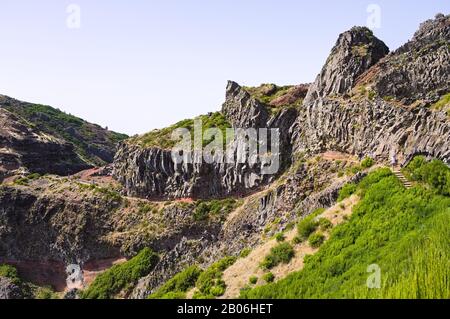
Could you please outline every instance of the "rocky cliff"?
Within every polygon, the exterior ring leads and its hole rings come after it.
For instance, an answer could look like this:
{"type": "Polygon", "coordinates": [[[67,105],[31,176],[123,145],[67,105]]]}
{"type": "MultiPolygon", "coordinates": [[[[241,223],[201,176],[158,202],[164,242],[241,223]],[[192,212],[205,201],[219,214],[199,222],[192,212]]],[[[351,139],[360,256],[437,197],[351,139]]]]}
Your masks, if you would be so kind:
{"type": "Polygon", "coordinates": [[[440,16],[423,24],[412,40],[398,50],[384,57],[387,52],[384,44],[372,36],[368,37],[361,36],[361,32],[368,34],[366,29],[355,28],[342,35],[328,58],[327,63],[310,90],[295,125],[291,128],[295,142],[296,152],[318,152],[326,150],[336,150],[364,156],[371,156],[380,160],[390,160],[394,157],[403,165],[415,155],[422,154],[450,163],[450,125],[447,114],[433,110],[430,103],[435,102],[446,93],[450,92],[449,80],[450,20],[449,16],[440,16]],[[348,49],[354,45],[372,49],[364,50],[364,57],[376,56],[364,64],[359,50],[348,49]],[[336,61],[345,61],[344,65],[335,65],[336,61]]]}
{"type": "MultiPolygon", "coordinates": [[[[115,157],[113,175],[125,188],[126,194],[144,198],[180,198],[187,197],[198,198],[221,197],[236,194],[245,194],[273,181],[279,175],[265,175],[261,173],[263,163],[259,161],[253,164],[245,163],[227,163],[224,157],[216,163],[210,164],[204,162],[198,163],[176,165],[172,159],[171,151],[155,147],[147,148],[129,142],[125,142],[120,145],[115,157]]],[[[259,102],[243,88],[234,82],[228,82],[226,94],[226,100],[222,109],[222,113],[234,128],[269,128],[279,129],[280,139],[281,166],[284,167],[289,163],[291,155],[291,140],[289,130],[297,115],[297,110],[293,108],[282,108],[279,112],[274,114],[270,113],[266,106],[259,102]]],[[[232,142],[233,158],[237,158],[237,146],[240,141],[236,137],[232,142]]]]}

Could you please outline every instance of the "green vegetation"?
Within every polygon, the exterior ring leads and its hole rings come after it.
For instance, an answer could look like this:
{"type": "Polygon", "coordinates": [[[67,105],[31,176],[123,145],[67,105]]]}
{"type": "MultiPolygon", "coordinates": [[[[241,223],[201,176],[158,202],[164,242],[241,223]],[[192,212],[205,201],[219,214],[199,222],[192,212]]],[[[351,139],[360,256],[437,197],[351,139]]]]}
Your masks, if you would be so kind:
{"type": "Polygon", "coordinates": [[[309,237],[308,241],[311,247],[316,248],[320,247],[323,243],[325,241],[325,237],[322,233],[318,232],[316,232],[309,237]]]}
{"type": "Polygon", "coordinates": [[[148,274],[153,269],[157,262],[158,258],[156,254],[149,248],[144,248],[137,256],[122,264],[115,265],[108,270],[98,276],[95,280],[86,290],[81,293],[81,297],[84,299],[110,299],[122,291],[126,291],[134,286],[137,280],[148,274]]]}
{"type": "Polygon", "coordinates": [[[21,282],[16,268],[12,266],[5,264],[0,264],[0,277],[3,277],[11,279],[13,282],[17,284],[21,282]]]}
{"type": "Polygon", "coordinates": [[[251,252],[251,249],[250,248],[246,248],[242,250],[240,254],[240,258],[245,258],[249,256],[251,252]]]}
{"type": "MultiPolygon", "coordinates": [[[[210,115],[202,115],[194,119],[186,119],[166,128],[155,130],[140,136],[129,139],[130,143],[136,144],[145,147],[156,147],[166,149],[170,149],[176,145],[180,140],[172,140],[172,133],[177,129],[186,128],[191,134],[191,141],[193,146],[194,140],[194,121],[198,119],[202,121],[202,135],[207,129],[214,128],[221,129],[224,146],[226,142],[226,129],[231,128],[231,124],[226,119],[223,114],[219,112],[215,112],[210,115]]],[[[205,146],[209,144],[214,140],[212,139],[202,141],[202,145],[205,146]]]]}
{"type": "Polygon", "coordinates": [[[444,110],[445,108],[449,108],[447,109],[447,113],[450,117],[450,93],[446,94],[447,95],[442,96],[440,100],[434,104],[433,104],[431,108],[437,110],[444,110]]]}
{"type": "Polygon", "coordinates": [[[18,185],[27,186],[31,181],[39,179],[41,176],[41,175],[37,173],[35,173],[22,177],[20,177],[14,180],[14,184],[18,185]]]}
{"type": "Polygon", "coordinates": [[[374,159],[370,157],[366,157],[361,163],[361,167],[365,169],[367,169],[373,166],[375,163],[374,159]]]}
{"type": "Polygon", "coordinates": [[[301,242],[307,239],[308,239],[311,234],[314,233],[318,226],[319,225],[317,221],[315,221],[316,217],[322,214],[325,210],[324,208],[319,208],[312,213],[301,220],[297,226],[298,236],[301,242]]]}
{"type": "MultiPolygon", "coordinates": [[[[293,273],[277,282],[241,292],[243,298],[441,298],[446,299],[450,296],[450,235],[450,197],[441,195],[441,182],[437,186],[419,185],[407,190],[396,177],[387,169],[380,169],[370,174],[359,183],[356,191],[361,198],[348,221],[335,227],[332,231],[329,239],[321,247],[317,253],[306,258],[303,270],[293,273]],[[381,289],[369,289],[367,283],[372,273],[369,266],[376,264],[381,268],[381,289]]],[[[409,167],[415,175],[415,168],[430,165],[416,162],[409,167]]],[[[440,176],[440,174],[427,174],[422,180],[429,180],[430,176],[440,176]]],[[[433,164],[434,170],[440,171],[442,165],[433,164]]]]}
{"type": "Polygon", "coordinates": [[[251,276],[249,279],[249,283],[255,285],[258,281],[258,277],[254,276],[251,276]]]}
{"type": "Polygon", "coordinates": [[[57,293],[55,293],[51,287],[38,287],[34,293],[34,298],[37,299],[59,299],[59,297],[57,293]]]}
{"type": "Polygon", "coordinates": [[[318,222],[319,225],[321,230],[324,231],[331,229],[333,227],[333,223],[332,225],[331,221],[326,218],[320,218],[318,222]]]}
{"type": "Polygon", "coordinates": [[[234,199],[229,198],[222,200],[200,201],[197,202],[197,206],[194,212],[194,219],[197,221],[202,221],[206,220],[211,217],[218,217],[223,220],[224,220],[226,216],[238,206],[239,202],[234,199]]]}
{"type": "Polygon", "coordinates": [[[353,183],[349,183],[345,185],[344,185],[340,191],[339,190],[338,202],[340,202],[347,198],[348,198],[356,192],[357,186],[353,183]]]}
{"type": "Polygon", "coordinates": [[[277,242],[281,242],[285,241],[285,237],[283,233],[279,233],[275,235],[275,238],[277,242]]]}
{"type": "Polygon", "coordinates": [[[196,282],[196,286],[199,290],[194,293],[193,299],[210,299],[221,296],[225,293],[226,287],[225,283],[222,279],[223,272],[229,267],[235,263],[237,259],[236,257],[225,257],[225,258],[215,263],[203,272],[201,274],[196,282]]]}
{"type": "Polygon", "coordinates": [[[301,106],[304,98],[297,98],[294,102],[288,103],[284,105],[276,106],[271,105],[274,101],[283,96],[289,93],[293,86],[278,86],[274,84],[263,84],[258,87],[244,87],[245,90],[254,98],[261,103],[265,105],[269,112],[273,114],[277,114],[281,110],[285,108],[293,108],[301,106]]]}
{"type": "Polygon", "coordinates": [[[174,276],[173,278],[168,281],[154,293],[149,296],[149,299],[185,299],[187,291],[195,286],[197,280],[202,272],[203,271],[196,266],[192,266],[187,268],[183,271],[174,276]]]}
{"type": "Polygon", "coordinates": [[[275,278],[274,274],[271,272],[266,273],[263,277],[263,279],[266,283],[270,283],[274,282],[275,278]]]}
{"type": "Polygon", "coordinates": [[[270,253],[266,256],[260,266],[264,269],[271,269],[282,263],[288,264],[294,256],[295,254],[293,247],[288,243],[284,242],[279,244],[271,249],[270,253]]]}
{"type": "Polygon", "coordinates": [[[87,122],[79,118],[49,106],[45,105],[22,103],[24,104],[4,105],[6,109],[24,119],[26,123],[35,127],[44,132],[65,140],[71,143],[75,146],[76,152],[82,157],[100,165],[105,163],[102,159],[98,158],[92,150],[92,148],[97,146],[102,150],[106,144],[109,144],[112,150],[115,144],[127,138],[127,135],[105,130],[98,126],[87,122]]]}
{"type": "Polygon", "coordinates": [[[437,160],[433,160],[429,162],[422,156],[418,156],[413,159],[410,163],[403,171],[407,177],[415,181],[422,182],[427,184],[439,194],[449,196],[450,194],[450,168],[442,162],[437,160]]]}

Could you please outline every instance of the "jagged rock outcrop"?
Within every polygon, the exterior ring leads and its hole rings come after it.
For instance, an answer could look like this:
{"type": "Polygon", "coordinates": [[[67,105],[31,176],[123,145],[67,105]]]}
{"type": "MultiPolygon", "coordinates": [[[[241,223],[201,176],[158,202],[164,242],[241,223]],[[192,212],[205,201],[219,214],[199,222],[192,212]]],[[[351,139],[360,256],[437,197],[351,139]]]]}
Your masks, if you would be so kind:
{"type": "MultiPolygon", "coordinates": [[[[200,198],[219,197],[234,194],[244,194],[261,186],[270,183],[276,178],[277,174],[265,175],[261,173],[263,163],[260,158],[254,163],[227,162],[225,158],[215,163],[209,164],[202,161],[198,163],[185,163],[176,165],[172,159],[171,151],[157,148],[144,148],[124,141],[119,148],[115,158],[113,176],[123,185],[127,195],[148,198],[181,198],[185,197],[200,198]]],[[[293,123],[297,115],[296,109],[290,108],[284,109],[274,115],[270,115],[265,106],[258,102],[246,91],[235,82],[229,82],[227,87],[226,100],[223,106],[223,113],[232,124],[233,128],[275,128],[280,130],[280,142],[279,146],[281,166],[279,173],[290,160],[291,144],[289,128],[293,123]]],[[[237,157],[237,146],[241,141],[238,137],[232,142],[233,158],[237,157]]]]}
{"type": "Polygon", "coordinates": [[[44,133],[37,129],[27,125],[16,116],[3,108],[0,108],[0,181],[7,176],[27,171],[44,174],[51,173],[62,175],[72,174],[89,167],[75,152],[72,145],[61,140],[44,133]]]}
{"type": "MultiPolygon", "coordinates": [[[[381,43],[372,36],[364,37],[365,29],[354,29],[341,35],[322,72],[310,90],[295,125],[291,128],[295,142],[295,152],[308,152],[313,153],[329,150],[334,150],[391,161],[395,160],[403,165],[415,155],[422,154],[450,163],[450,122],[445,114],[432,111],[425,105],[407,107],[387,98],[380,98],[386,94],[392,94],[392,99],[399,99],[408,104],[418,99],[435,100],[444,92],[449,92],[449,62],[448,55],[449,17],[441,16],[425,23],[410,42],[372,66],[386,51],[381,43]],[[369,48],[378,46],[376,57],[369,62],[358,64],[361,60],[349,48],[353,34],[373,43],[369,48]],[[369,92],[374,89],[374,93],[369,92]]],[[[358,47],[365,41],[357,40],[358,47]]]]}
{"type": "Polygon", "coordinates": [[[435,19],[424,22],[411,40],[388,56],[359,80],[360,84],[372,89],[382,98],[398,100],[407,105],[418,102],[424,105],[428,105],[437,101],[443,95],[450,92],[450,16],[438,15],[435,19]]]}
{"type": "Polygon", "coordinates": [[[340,35],[327,60],[325,65],[315,81],[309,89],[309,91],[305,99],[305,103],[310,103],[318,98],[333,95],[340,95],[349,93],[358,77],[384,57],[389,51],[388,47],[380,40],[375,37],[370,29],[363,27],[354,27],[349,31],[345,32],[340,35]]]}

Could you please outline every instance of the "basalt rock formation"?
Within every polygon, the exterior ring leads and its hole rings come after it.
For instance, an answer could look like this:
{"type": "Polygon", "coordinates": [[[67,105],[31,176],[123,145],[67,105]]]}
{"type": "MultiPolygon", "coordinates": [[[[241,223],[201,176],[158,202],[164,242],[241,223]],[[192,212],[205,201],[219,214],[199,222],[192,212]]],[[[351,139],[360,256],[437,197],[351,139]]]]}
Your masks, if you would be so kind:
{"type": "MultiPolygon", "coordinates": [[[[124,186],[127,195],[145,198],[182,198],[186,197],[197,198],[222,197],[234,194],[244,194],[256,189],[273,181],[278,175],[264,175],[261,171],[263,164],[260,159],[253,164],[249,163],[240,163],[235,159],[235,163],[229,163],[223,158],[215,163],[209,164],[204,162],[175,164],[173,160],[171,151],[157,148],[145,148],[125,141],[120,146],[115,156],[113,176],[124,186]]],[[[227,87],[226,100],[221,111],[234,128],[270,128],[278,129],[280,133],[280,139],[279,150],[281,158],[281,168],[289,163],[291,154],[291,140],[289,130],[297,115],[297,110],[293,108],[286,108],[275,114],[270,114],[266,107],[255,99],[244,89],[236,83],[230,81],[227,87]]],[[[236,159],[239,139],[235,138],[232,143],[232,157],[236,159]]]]}
{"type": "MultiPolygon", "coordinates": [[[[326,150],[333,150],[397,162],[404,165],[415,155],[421,154],[437,158],[450,164],[450,128],[448,116],[442,112],[431,110],[430,103],[436,101],[444,94],[450,92],[449,78],[450,16],[439,16],[434,20],[424,23],[411,41],[399,49],[382,59],[382,54],[375,55],[381,61],[373,66],[369,63],[358,64],[362,61],[359,50],[349,50],[348,41],[342,41],[343,38],[352,38],[352,34],[360,35],[362,29],[357,28],[343,34],[332,52],[324,69],[311,88],[295,125],[291,128],[295,142],[295,151],[300,152],[320,152],[326,150]],[[345,61],[344,65],[334,65],[334,61],[345,61]],[[341,68],[345,71],[335,73],[341,68]],[[350,68],[356,64],[359,68],[350,68]],[[349,67],[353,72],[347,73],[349,67]],[[411,106],[413,101],[418,102],[411,106]]],[[[379,40],[369,37],[372,41],[368,48],[375,48],[373,43],[382,46],[374,52],[385,52],[384,47],[379,40]]]]}

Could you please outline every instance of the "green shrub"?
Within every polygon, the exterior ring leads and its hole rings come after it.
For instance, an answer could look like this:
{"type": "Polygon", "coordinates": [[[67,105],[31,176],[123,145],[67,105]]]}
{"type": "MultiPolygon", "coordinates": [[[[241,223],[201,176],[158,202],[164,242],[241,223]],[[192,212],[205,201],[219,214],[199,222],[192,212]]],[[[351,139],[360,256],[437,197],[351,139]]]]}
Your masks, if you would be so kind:
{"type": "Polygon", "coordinates": [[[361,167],[365,169],[372,167],[375,163],[374,159],[373,159],[370,157],[366,157],[361,163],[361,167]]]}
{"type": "Polygon", "coordinates": [[[321,230],[324,231],[325,231],[333,227],[333,225],[330,220],[329,220],[325,218],[320,218],[318,222],[319,225],[321,230]]]}
{"type": "Polygon", "coordinates": [[[184,299],[183,295],[191,288],[195,287],[195,284],[199,277],[202,272],[203,271],[196,266],[190,266],[169,280],[161,287],[155,292],[149,296],[149,299],[184,299]]]}
{"type": "Polygon", "coordinates": [[[342,201],[347,198],[348,198],[356,192],[357,186],[353,183],[349,183],[345,185],[342,188],[339,192],[338,198],[338,202],[342,201]]]}
{"type": "Polygon", "coordinates": [[[270,273],[266,273],[263,277],[263,279],[266,283],[270,283],[274,282],[275,277],[273,273],[269,272],[270,273]]]}
{"type": "Polygon", "coordinates": [[[195,295],[195,299],[208,298],[217,297],[222,295],[225,291],[226,287],[225,283],[222,279],[223,272],[229,267],[235,263],[237,259],[236,257],[226,257],[221,260],[217,262],[212,265],[207,269],[201,273],[196,283],[196,287],[198,288],[199,292],[195,295]]]}
{"type": "Polygon", "coordinates": [[[18,272],[16,268],[10,265],[4,264],[0,264],[0,277],[5,277],[11,279],[15,284],[20,283],[21,281],[19,277],[18,272]]]}
{"type": "Polygon", "coordinates": [[[289,263],[294,256],[295,254],[293,247],[288,243],[280,243],[280,244],[272,248],[269,254],[265,258],[261,264],[262,269],[271,269],[280,264],[281,263],[285,263],[285,264],[289,263]]]}
{"type": "Polygon", "coordinates": [[[258,277],[254,276],[251,276],[249,279],[249,283],[255,285],[258,281],[258,277]]]}
{"type": "Polygon", "coordinates": [[[301,240],[305,240],[306,239],[317,229],[318,225],[318,223],[314,220],[314,216],[313,215],[309,216],[308,216],[301,221],[299,223],[297,227],[298,235],[298,236],[301,240]]]}
{"type": "Polygon", "coordinates": [[[308,241],[311,247],[316,248],[320,247],[323,243],[325,240],[325,236],[321,233],[314,233],[309,237],[308,241]]]}
{"type": "Polygon", "coordinates": [[[285,235],[283,233],[279,233],[275,235],[275,238],[277,242],[281,242],[285,241],[285,235]]]}
{"type": "Polygon", "coordinates": [[[438,194],[449,196],[450,194],[450,169],[447,165],[442,162],[437,160],[433,160],[428,162],[425,157],[421,156],[417,156],[409,164],[404,171],[407,176],[413,180],[429,184],[438,194]]]}
{"type": "Polygon", "coordinates": [[[157,256],[150,248],[144,248],[137,256],[122,264],[115,265],[108,270],[98,276],[90,286],[85,291],[80,294],[83,299],[110,299],[123,290],[132,287],[137,281],[139,279],[147,275],[155,266],[158,260],[157,256]]]}
{"type": "Polygon", "coordinates": [[[240,258],[245,258],[249,256],[252,250],[250,248],[246,248],[242,250],[240,254],[240,258]]]}

